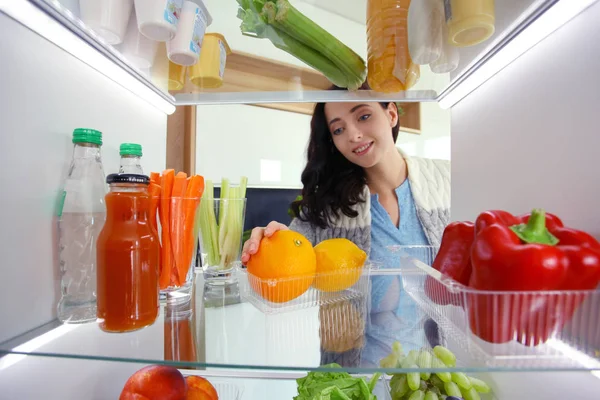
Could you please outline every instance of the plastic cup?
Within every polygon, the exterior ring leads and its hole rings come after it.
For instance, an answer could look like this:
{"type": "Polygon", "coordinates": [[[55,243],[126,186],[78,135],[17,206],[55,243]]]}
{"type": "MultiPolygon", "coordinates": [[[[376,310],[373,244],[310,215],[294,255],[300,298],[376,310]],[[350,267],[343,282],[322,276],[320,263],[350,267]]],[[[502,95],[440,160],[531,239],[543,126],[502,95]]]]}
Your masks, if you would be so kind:
{"type": "Polygon", "coordinates": [[[165,42],[175,37],[180,17],[183,0],[135,0],[135,10],[138,24],[138,28],[141,33],[148,38],[155,41],[165,42]]]}
{"type": "Polygon", "coordinates": [[[203,42],[199,62],[189,69],[189,77],[191,82],[196,85],[203,88],[217,88],[222,87],[227,55],[232,53],[223,35],[216,33],[206,33],[203,42]]]}
{"type": "Polygon", "coordinates": [[[133,0],[80,0],[80,16],[82,21],[93,30],[109,44],[114,45],[121,43],[123,41],[127,28],[127,26],[133,6],[133,0]]]}
{"type": "Polygon", "coordinates": [[[148,69],[153,65],[158,46],[158,42],[152,40],[143,35],[139,31],[135,13],[131,13],[131,15],[125,38],[121,46],[121,51],[124,56],[139,69],[148,69]]]}
{"type": "Polygon", "coordinates": [[[202,43],[206,28],[212,23],[212,19],[208,11],[201,0],[197,3],[185,0],[183,4],[179,23],[176,36],[167,43],[167,48],[168,58],[174,63],[185,66],[190,66],[196,64],[199,59],[202,43]]]}
{"type": "Polygon", "coordinates": [[[168,88],[170,90],[179,90],[183,89],[185,83],[186,71],[186,67],[176,64],[172,62],[169,62],[168,88]]]}

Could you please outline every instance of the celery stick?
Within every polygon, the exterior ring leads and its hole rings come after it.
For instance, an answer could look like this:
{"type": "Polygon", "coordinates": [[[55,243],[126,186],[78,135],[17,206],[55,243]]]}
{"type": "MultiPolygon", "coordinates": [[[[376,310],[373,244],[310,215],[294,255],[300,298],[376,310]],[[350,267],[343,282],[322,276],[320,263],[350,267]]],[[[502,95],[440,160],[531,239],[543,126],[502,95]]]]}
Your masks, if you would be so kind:
{"type": "MultiPolygon", "coordinates": [[[[265,18],[258,14],[263,11],[263,7],[257,8],[258,12],[254,11],[252,7],[241,6],[244,7],[239,9],[237,17],[242,20],[240,28],[244,35],[262,39],[269,39],[275,47],[297,58],[316,70],[322,73],[330,81],[337,86],[342,87],[347,87],[348,83],[348,79],[344,73],[330,60],[321,53],[289,35],[265,23],[265,18]]],[[[267,9],[265,13],[271,13],[273,18],[275,18],[275,11],[273,3],[267,3],[267,9]]]]}
{"type": "MultiPolygon", "coordinates": [[[[347,76],[349,85],[348,88],[352,90],[358,89],[362,84],[366,78],[367,71],[364,60],[357,54],[324,29],[303,14],[290,4],[288,0],[277,0],[276,5],[277,12],[273,21],[272,16],[272,12],[267,12],[268,19],[269,24],[297,39],[309,47],[319,52],[332,62],[347,76]]],[[[264,13],[273,2],[267,2],[263,8],[264,13]]]]}
{"type": "Polygon", "coordinates": [[[218,228],[214,211],[213,184],[211,180],[207,180],[205,190],[202,198],[200,207],[201,221],[200,227],[202,232],[204,251],[207,255],[207,262],[211,265],[215,265],[216,260],[218,260],[217,235],[218,228]]]}

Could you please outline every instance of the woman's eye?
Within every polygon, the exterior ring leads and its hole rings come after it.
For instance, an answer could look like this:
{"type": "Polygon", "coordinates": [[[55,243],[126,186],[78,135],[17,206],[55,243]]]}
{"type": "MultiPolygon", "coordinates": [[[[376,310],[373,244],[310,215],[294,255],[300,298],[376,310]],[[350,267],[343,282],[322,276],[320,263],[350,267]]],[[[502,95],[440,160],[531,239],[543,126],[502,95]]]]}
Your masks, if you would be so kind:
{"type": "Polygon", "coordinates": [[[336,129],[331,133],[334,135],[338,135],[342,133],[343,131],[343,127],[342,129],[341,127],[336,129]]]}
{"type": "Polygon", "coordinates": [[[360,122],[361,121],[364,121],[370,118],[371,115],[370,114],[366,114],[359,117],[360,122]]]}

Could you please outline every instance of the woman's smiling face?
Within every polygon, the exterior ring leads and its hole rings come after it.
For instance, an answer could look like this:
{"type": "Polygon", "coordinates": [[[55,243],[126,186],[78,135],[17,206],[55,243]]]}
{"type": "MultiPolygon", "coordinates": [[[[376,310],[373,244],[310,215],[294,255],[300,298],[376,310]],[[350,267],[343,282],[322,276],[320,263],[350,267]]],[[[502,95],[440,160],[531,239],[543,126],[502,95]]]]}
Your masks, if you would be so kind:
{"type": "Polygon", "coordinates": [[[359,102],[357,103],[326,103],[325,108],[325,114],[334,145],[349,161],[364,168],[371,168],[380,161],[385,153],[396,146],[392,135],[392,128],[398,123],[398,113],[395,104],[391,103],[385,108],[378,102],[359,102]]]}

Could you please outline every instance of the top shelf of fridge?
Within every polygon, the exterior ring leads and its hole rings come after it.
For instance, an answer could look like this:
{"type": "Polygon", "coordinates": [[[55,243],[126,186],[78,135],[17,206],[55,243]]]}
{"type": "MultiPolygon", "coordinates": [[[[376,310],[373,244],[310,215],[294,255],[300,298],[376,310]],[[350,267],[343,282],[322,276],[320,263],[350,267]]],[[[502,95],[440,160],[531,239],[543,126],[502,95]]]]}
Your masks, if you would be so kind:
{"type": "MultiPolygon", "coordinates": [[[[183,0],[161,0],[142,2],[131,0],[121,2],[72,0],[19,0],[0,3],[0,10],[132,91],[168,112],[173,112],[173,105],[243,103],[311,103],[317,101],[391,100],[405,102],[437,101],[476,71],[501,49],[516,38],[525,28],[558,3],[565,3],[555,0],[515,0],[505,1],[481,0],[469,2],[475,10],[489,4],[493,9],[493,34],[483,41],[468,47],[448,46],[449,51],[455,52],[457,63],[452,72],[434,73],[429,65],[421,65],[418,79],[408,90],[389,93],[367,90],[355,92],[326,90],[331,84],[329,79],[297,58],[275,47],[269,39],[257,39],[242,34],[238,14],[240,0],[202,0],[211,20],[205,32],[223,36],[206,35],[200,53],[202,57],[197,63],[192,52],[182,47],[178,51],[171,49],[171,59],[179,63],[196,63],[185,68],[170,62],[166,42],[152,41],[140,33],[141,19],[151,20],[150,11],[134,8],[138,4],[162,3],[162,13],[156,12],[155,21],[153,30],[145,28],[145,32],[159,37],[156,27],[170,27],[168,20],[177,15],[182,20],[190,13],[184,9],[177,14],[178,6],[183,0]],[[229,49],[224,70],[220,70],[223,56],[229,49]],[[100,9],[104,3],[110,4],[107,9],[100,9]],[[218,73],[223,74],[222,85],[218,73]]],[[[323,2],[312,0],[292,0],[292,4],[301,12],[367,61],[367,0],[339,0],[323,2]]],[[[434,9],[443,12],[442,0],[412,2],[408,22],[412,26],[400,26],[399,32],[429,32],[420,26],[428,24],[415,16],[428,15],[424,10],[434,9]]],[[[464,10],[457,0],[446,0],[444,4],[452,7],[455,20],[464,10]]],[[[476,26],[475,20],[463,20],[464,26],[476,26]]],[[[398,4],[409,5],[409,0],[398,0],[398,4]]],[[[440,28],[449,26],[440,21],[440,28]]],[[[184,23],[176,29],[184,29],[184,23]]]]}

